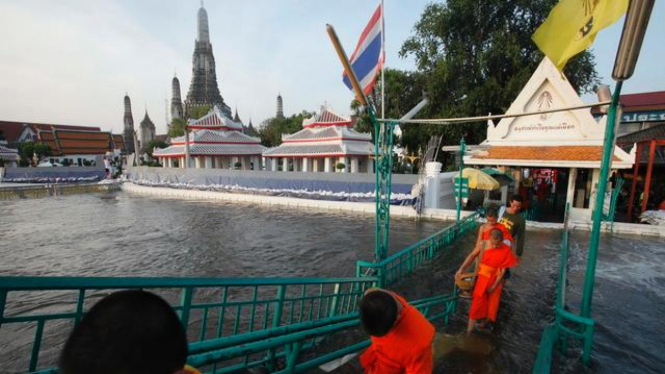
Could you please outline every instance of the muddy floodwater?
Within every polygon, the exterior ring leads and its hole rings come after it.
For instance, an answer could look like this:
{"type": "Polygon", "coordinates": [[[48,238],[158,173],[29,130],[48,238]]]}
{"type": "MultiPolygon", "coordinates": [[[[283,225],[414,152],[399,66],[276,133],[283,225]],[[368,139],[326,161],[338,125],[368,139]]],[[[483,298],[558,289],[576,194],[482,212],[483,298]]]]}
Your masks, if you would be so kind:
{"type": "MultiPolygon", "coordinates": [[[[354,276],[356,260],[371,260],[374,244],[374,217],[326,212],[312,212],[243,204],[151,198],[119,192],[5,201],[0,202],[0,275],[244,277],[325,277],[354,276]]],[[[597,320],[596,336],[591,367],[583,367],[577,358],[556,360],[556,372],[577,373],[664,373],[665,363],[661,351],[665,341],[665,241],[652,238],[604,235],[601,243],[592,316],[597,320]]],[[[543,327],[552,320],[559,256],[560,231],[530,230],[522,263],[514,272],[505,289],[497,327],[492,335],[481,337],[483,349],[458,349],[450,351],[437,365],[436,373],[526,373],[531,372],[543,327]]],[[[396,289],[411,299],[450,292],[454,273],[476,239],[469,235],[430,264],[422,267],[396,289]]],[[[450,223],[392,219],[390,251],[395,252],[445,227],[450,223]]],[[[571,237],[571,251],[568,299],[574,307],[580,303],[589,235],[584,232],[575,232],[571,237]]],[[[449,326],[437,328],[456,339],[465,327],[468,302],[462,301],[449,326]]],[[[0,373],[11,367],[11,342],[0,338],[0,373]]]]}

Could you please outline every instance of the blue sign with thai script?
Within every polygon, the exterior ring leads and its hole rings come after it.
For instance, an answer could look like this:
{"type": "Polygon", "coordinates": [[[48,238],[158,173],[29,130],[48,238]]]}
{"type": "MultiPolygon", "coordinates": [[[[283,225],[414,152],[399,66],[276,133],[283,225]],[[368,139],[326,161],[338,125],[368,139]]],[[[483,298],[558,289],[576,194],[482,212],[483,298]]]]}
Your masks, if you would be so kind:
{"type": "Polygon", "coordinates": [[[642,122],[654,122],[665,121],[665,110],[658,110],[654,111],[644,111],[638,112],[624,113],[621,118],[621,123],[642,122]]]}

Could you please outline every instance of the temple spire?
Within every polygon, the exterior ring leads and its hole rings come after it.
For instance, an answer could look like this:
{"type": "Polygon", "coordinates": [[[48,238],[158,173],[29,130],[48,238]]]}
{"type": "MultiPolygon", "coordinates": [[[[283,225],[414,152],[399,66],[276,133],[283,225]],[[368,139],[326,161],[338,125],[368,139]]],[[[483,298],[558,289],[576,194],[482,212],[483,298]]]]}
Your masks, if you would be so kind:
{"type": "Polygon", "coordinates": [[[282,98],[281,93],[278,93],[277,100],[277,108],[276,117],[281,118],[285,117],[284,116],[283,109],[283,102],[282,98]]]}
{"type": "Polygon", "coordinates": [[[123,121],[124,125],[123,138],[126,149],[128,153],[134,153],[135,150],[134,145],[134,125],[130,98],[126,92],[124,99],[124,116],[123,121]]]}
{"type": "Polygon", "coordinates": [[[209,29],[207,12],[203,6],[203,2],[201,2],[201,7],[198,12],[198,17],[197,28],[198,32],[197,37],[197,41],[202,42],[209,43],[209,29]]]}

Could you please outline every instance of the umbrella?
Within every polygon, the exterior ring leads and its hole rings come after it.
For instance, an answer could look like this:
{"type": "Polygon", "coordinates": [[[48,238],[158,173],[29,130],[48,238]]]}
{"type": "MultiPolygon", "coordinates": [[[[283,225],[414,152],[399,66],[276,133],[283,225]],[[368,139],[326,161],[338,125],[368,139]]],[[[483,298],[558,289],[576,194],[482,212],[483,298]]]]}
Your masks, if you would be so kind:
{"type": "MultiPolygon", "coordinates": [[[[469,189],[490,190],[495,190],[500,188],[499,182],[491,176],[487,174],[480,170],[471,168],[465,168],[462,173],[463,177],[469,179],[469,189]]],[[[459,173],[455,174],[455,178],[459,178],[459,173]]]]}
{"type": "Polygon", "coordinates": [[[505,185],[509,185],[515,181],[513,177],[498,170],[499,169],[491,168],[484,168],[479,170],[491,176],[499,182],[501,186],[505,185]]]}

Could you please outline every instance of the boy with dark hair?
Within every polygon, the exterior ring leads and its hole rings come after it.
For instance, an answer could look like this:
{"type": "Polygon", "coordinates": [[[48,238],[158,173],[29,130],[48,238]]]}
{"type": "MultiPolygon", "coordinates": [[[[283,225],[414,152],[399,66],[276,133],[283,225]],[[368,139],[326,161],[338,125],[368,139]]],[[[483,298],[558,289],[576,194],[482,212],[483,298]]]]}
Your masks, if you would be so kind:
{"type": "Polygon", "coordinates": [[[62,374],[86,374],[90,373],[103,374],[174,374],[199,373],[195,369],[185,368],[188,351],[186,333],[177,315],[168,303],[158,296],[148,292],[139,290],[128,290],[116,292],[104,298],[93,306],[71,333],[60,356],[59,369],[62,374]]]}
{"type": "Polygon", "coordinates": [[[424,374],[432,373],[433,367],[433,350],[432,346],[435,330],[433,326],[416,308],[409,304],[400,296],[392,292],[376,288],[367,291],[360,305],[360,320],[365,331],[370,335],[372,342],[371,346],[361,355],[360,361],[367,374],[389,374],[393,373],[424,374]]]}
{"type": "Polygon", "coordinates": [[[476,321],[481,320],[481,328],[484,328],[488,322],[496,322],[503,283],[503,278],[507,268],[517,265],[519,260],[513,253],[510,247],[503,243],[504,238],[501,229],[495,228],[490,231],[489,243],[490,247],[484,250],[478,247],[466,258],[457,273],[461,274],[469,267],[475,258],[479,257],[480,259],[477,271],[477,276],[475,285],[472,296],[472,302],[469,313],[469,319],[467,333],[473,332],[476,321]]]}
{"type": "Polygon", "coordinates": [[[509,199],[509,204],[499,222],[501,224],[510,232],[514,240],[514,248],[517,256],[521,256],[523,254],[525,238],[525,220],[519,213],[523,205],[524,201],[521,195],[514,195],[509,199]]]}

